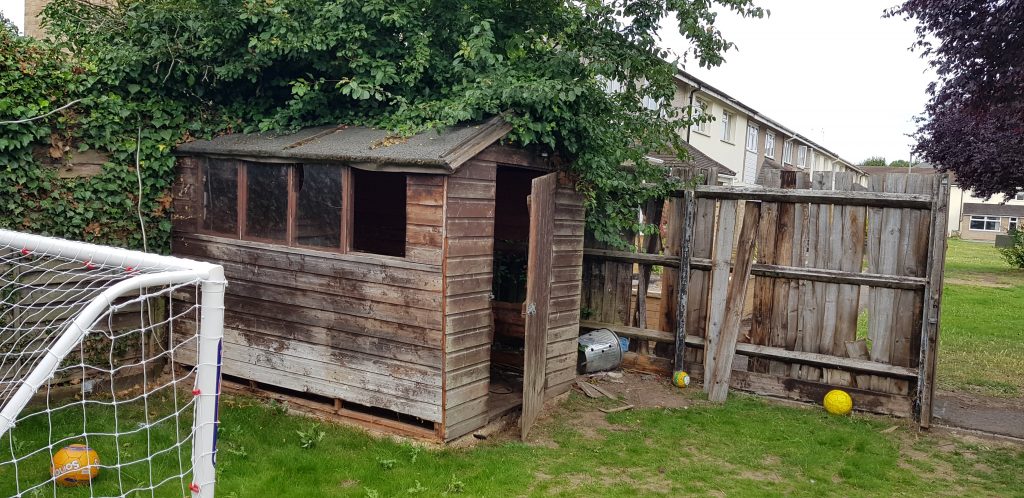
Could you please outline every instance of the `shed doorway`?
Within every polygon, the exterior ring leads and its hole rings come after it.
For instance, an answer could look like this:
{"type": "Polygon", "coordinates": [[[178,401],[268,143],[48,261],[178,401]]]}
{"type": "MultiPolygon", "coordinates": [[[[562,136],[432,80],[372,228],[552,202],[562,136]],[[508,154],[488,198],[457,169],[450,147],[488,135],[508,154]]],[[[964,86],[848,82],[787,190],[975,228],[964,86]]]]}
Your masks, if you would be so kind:
{"type": "Polygon", "coordinates": [[[524,302],[526,298],[530,223],[529,199],[532,180],[545,172],[515,167],[498,166],[496,173],[494,241],[492,291],[492,312],[494,324],[494,334],[491,353],[490,387],[488,408],[492,419],[522,405],[525,332],[524,302]]]}

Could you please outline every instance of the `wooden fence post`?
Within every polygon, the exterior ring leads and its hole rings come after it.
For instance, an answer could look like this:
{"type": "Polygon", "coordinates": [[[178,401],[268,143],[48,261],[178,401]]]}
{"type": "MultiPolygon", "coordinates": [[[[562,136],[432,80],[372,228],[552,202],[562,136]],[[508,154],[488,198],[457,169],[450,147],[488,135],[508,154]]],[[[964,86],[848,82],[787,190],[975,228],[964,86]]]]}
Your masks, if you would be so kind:
{"type": "Polygon", "coordinates": [[[678,298],[676,312],[674,373],[684,371],[684,364],[686,325],[686,321],[688,309],[688,292],[690,276],[690,262],[692,251],[696,203],[693,191],[685,191],[683,198],[683,215],[680,254],[678,273],[678,298]]]}
{"type": "Polygon", "coordinates": [[[921,428],[929,428],[931,423],[937,349],[940,321],[941,299],[943,287],[943,277],[947,239],[946,235],[948,215],[949,187],[949,175],[942,175],[936,182],[933,192],[933,206],[931,214],[931,229],[927,268],[928,282],[925,286],[920,348],[919,375],[917,381],[917,395],[915,415],[921,428]]]}

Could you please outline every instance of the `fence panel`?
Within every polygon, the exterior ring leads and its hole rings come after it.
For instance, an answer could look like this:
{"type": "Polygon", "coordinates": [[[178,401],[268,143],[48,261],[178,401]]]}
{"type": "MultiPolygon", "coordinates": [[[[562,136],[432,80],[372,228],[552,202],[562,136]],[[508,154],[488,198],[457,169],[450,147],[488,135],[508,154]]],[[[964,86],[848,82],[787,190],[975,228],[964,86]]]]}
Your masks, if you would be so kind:
{"type": "MultiPolygon", "coordinates": [[[[656,356],[669,348],[654,348],[655,354],[633,359],[632,366],[662,371],[684,368],[698,381],[712,365],[706,364],[705,342],[721,324],[727,310],[723,298],[734,262],[736,214],[744,202],[761,202],[761,224],[755,236],[756,263],[752,267],[730,387],[762,394],[816,402],[833,386],[851,391],[860,409],[903,416],[918,416],[921,425],[929,425],[942,273],[948,179],[945,175],[892,174],[874,178],[869,188],[859,185],[850,173],[820,173],[811,178],[796,172],[769,172],[763,176],[764,188],[698,186],[692,232],[679,227],[667,230],[666,255],[631,255],[627,252],[585,250],[592,264],[614,262],[621,265],[663,265],[672,276],[682,263],[691,269],[685,296],[686,312],[682,320],[687,348],[681,365],[672,365],[672,356],[656,356]],[[689,262],[679,263],[678,248],[688,237],[691,241],[689,262]]],[[[643,327],[615,327],[620,324],[606,319],[610,314],[600,308],[586,327],[607,326],[626,336],[668,343],[674,342],[674,296],[661,294],[659,331],[643,327]]],[[[671,224],[674,211],[674,198],[665,212],[671,224]]]]}

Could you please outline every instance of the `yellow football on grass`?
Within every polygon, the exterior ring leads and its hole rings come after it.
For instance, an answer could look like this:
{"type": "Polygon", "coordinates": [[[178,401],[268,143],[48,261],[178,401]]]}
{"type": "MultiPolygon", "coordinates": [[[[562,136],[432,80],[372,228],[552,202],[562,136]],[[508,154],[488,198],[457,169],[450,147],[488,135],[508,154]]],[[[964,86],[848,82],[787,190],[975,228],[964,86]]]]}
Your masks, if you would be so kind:
{"type": "Polygon", "coordinates": [[[851,412],[853,405],[853,401],[849,394],[841,390],[836,389],[828,392],[825,396],[823,401],[823,405],[827,412],[834,415],[846,415],[851,412]]]}
{"type": "Polygon", "coordinates": [[[100,459],[96,451],[84,444],[72,444],[61,449],[54,454],[52,458],[51,474],[59,485],[66,486],[74,486],[87,483],[96,477],[99,472],[100,459]]]}

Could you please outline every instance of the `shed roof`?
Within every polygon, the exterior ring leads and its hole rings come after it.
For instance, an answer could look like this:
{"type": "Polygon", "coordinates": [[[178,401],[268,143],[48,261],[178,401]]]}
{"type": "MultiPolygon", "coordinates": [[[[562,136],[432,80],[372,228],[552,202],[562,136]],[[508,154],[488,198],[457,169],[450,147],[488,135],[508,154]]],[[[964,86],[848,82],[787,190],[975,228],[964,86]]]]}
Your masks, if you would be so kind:
{"type": "Polygon", "coordinates": [[[266,162],[312,162],[343,163],[357,168],[384,171],[444,174],[450,174],[468,160],[509,133],[511,127],[502,117],[495,117],[490,120],[421,133],[408,137],[399,137],[385,130],[356,126],[328,126],[304,129],[297,132],[281,134],[274,133],[228,134],[214,139],[190,142],[177,146],[177,155],[195,155],[215,157],[227,157],[266,162]]]}
{"type": "Polygon", "coordinates": [[[688,143],[683,143],[683,147],[688,151],[689,160],[685,162],[680,162],[674,154],[651,154],[648,156],[661,160],[668,167],[693,167],[707,169],[715,169],[719,175],[732,176],[737,175],[734,171],[713,159],[688,143]]]}
{"type": "Polygon", "coordinates": [[[1024,217],[1024,205],[998,204],[972,203],[965,203],[963,207],[963,214],[968,215],[1008,216],[1011,217],[1024,217]]]}

